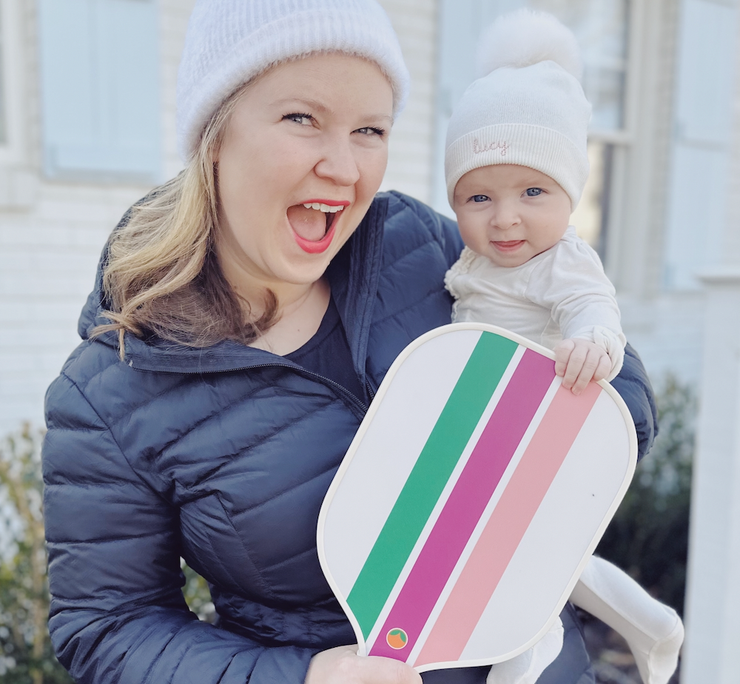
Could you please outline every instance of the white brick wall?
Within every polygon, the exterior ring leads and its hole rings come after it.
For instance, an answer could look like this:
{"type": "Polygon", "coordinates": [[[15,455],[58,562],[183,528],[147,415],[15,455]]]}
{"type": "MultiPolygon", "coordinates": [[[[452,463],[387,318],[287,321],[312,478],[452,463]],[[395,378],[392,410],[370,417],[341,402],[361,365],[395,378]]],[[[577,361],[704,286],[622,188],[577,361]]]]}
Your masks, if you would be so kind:
{"type": "Polygon", "coordinates": [[[651,379],[657,384],[669,373],[677,376],[683,381],[697,387],[701,377],[705,297],[703,292],[690,292],[663,296],[648,300],[642,300],[626,297],[619,297],[623,328],[629,342],[639,353],[651,379]]]}
{"type": "Polygon", "coordinates": [[[406,108],[395,123],[391,139],[389,164],[382,188],[399,190],[428,203],[431,199],[431,187],[432,179],[435,91],[437,40],[436,36],[437,4],[435,0],[380,0],[387,12],[398,34],[404,56],[411,75],[411,92],[406,108]]]}
{"type": "Polygon", "coordinates": [[[91,288],[98,259],[104,241],[124,210],[144,192],[145,188],[93,188],[81,186],[41,184],[37,201],[31,210],[16,212],[0,212],[0,434],[15,429],[24,419],[41,424],[43,394],[50,381],[57,375],[65,358],[78,342],[76,323],[81,307],[91,288]]]}

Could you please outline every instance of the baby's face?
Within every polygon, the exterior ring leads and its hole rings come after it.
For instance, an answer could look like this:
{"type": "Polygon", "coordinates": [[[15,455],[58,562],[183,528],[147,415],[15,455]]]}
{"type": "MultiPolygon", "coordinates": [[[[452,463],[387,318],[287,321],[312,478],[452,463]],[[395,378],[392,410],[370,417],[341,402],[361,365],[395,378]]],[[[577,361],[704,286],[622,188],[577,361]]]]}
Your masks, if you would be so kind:
{"type": "Polygon", "coordinates": [[[475,252],[490,259],[494,264],[505,267],[516,267],[555,245],[562,237],[567,229],[571,212],[570,197],[552,178],[534,169],[517,165],[492,165],[471,170],[461,178],[454,191],[453,204],[462,237],[466,245],[475,252]]]}

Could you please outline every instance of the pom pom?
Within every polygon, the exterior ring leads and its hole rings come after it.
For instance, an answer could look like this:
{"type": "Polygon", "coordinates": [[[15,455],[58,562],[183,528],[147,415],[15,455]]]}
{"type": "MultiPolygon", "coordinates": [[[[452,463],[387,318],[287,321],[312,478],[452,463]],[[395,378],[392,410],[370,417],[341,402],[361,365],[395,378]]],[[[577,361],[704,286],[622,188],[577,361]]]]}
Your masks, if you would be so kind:
{"type": "Polygon", "coordinates": [[[500,67],[511,67],[520,68],[548,60],[554,61],[580,81],[583,69],[579,46],[572,32],[553,16],[547,13],[523,9],[501,16],[483,32],[479,43],[477,63],[479,78],[500,67]]]}

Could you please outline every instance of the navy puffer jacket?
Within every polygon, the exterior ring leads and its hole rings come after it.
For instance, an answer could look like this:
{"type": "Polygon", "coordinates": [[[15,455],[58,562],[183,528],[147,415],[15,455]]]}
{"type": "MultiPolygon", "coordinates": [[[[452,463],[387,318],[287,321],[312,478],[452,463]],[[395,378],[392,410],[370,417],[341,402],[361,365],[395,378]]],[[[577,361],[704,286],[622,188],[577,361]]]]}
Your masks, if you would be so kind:
{"type": "MultiPolygon", "coordinates": [[[[50,631],[58,657],[80,684],[241,684],[300,683],[315,652],[354,641],[353,632],[321,573],[315,546],[317,516],[324,494],[368,407],[343,388],[274,354],[228,341],[202,350],[127,336],[126,361],[120,361],[113,333],[89,340],[88,333],[101,319],[100,275],[80,321],[82,341],[47,392],[48,431],[44,448],[45,507],[51,595],[50,631]],[[208,580],[219,618],[217,627],[198,621],[182,598],[180,557],[208,580]]],[[[444,273],[458,256],[462,245],[455,224],[403,195],[379,195],[359,228],[326,271],[348,338],[358,376],[372,395],[398,353],[414,338],[450,320],[451,300],[442,287],[444,273]]],[[[635,416],[643,453],[652,441],[654,416],[649,386],[639,360],[628,354],[622,374],[615,382],[635,416]]],[[[573,628],[557,668],[556,684],[582,684],[592,680],[578,629],[573,628]]],[[[485,671],[445,672],[444,682],[484,681],[485,671]]]]}

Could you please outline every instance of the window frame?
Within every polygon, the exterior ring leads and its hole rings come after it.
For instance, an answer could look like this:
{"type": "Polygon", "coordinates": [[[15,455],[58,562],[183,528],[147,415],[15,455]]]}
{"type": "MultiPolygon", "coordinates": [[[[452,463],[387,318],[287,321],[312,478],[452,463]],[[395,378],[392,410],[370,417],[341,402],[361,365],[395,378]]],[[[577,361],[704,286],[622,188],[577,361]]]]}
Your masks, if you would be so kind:
{"type": "Polygon", "coordinates": [[[610,200],[606,219],[607,231],[605,242],[605,269],[612,279],[618,279],[621,257],[628,237],[625,233],[629,230],[626,209],[630,202],[630,189],[627,180],[632,170],[639,168],[640,154],[636,152],[637,127],[640,116],[639,104],[642,87],[640,65],[645,63],[644,49],[646,24],[646,7],[648,0],[628,0],[628,18],[627,63],[625,79],[624,106],[624,119],[622,131],[589,130],[589,141],[613,145],[613,154],[611,175],[610,200]]]}
{"type": "Polygon", "coordinates": [[[23,75],[27,73],[26,64],[26,55],[22,44],[23,24],[21,10],[21,0],[0,0],[0,39],[3,98],[2,103],[4,108],[5,126],[5,140],[0,140],[0,167],[9,167],[22,164],[26,157],[25,152],[26,132],[24,110],[25,99],[23,95],[23,75]]]}
{"type": "MultiPolygon", "coordinates": [[[[626,70],[623,97],[623,112],[621,128],[616,130],[590,129],[588,136],[589,142],[608,144],[613,146],[609,183],[607,212],[603,219],[607,227],[603,245],[605,254],[605,268],[609,274],[617,271],[625,239],[624,235],[626,214],[625,207],[630,199],[630,186],[628,178],[640,155],[635,154],[637,127],[641,113],[639,105],[640,94],[642,90],[641,73],[644,56],[644,38],[648,0],[627,0],[626,70]]],[[[442,196],[443,179],[439,177],[444,161],[444,138],[447,120],[446,114],[451,108],[447,87],[442,88],[441,74],[447,67],[443,62],[446,57],[442,47],[443,31],[440,32],[438,73],[437,77],[438,103],[435,114],[437,129],[435,136],[435,164],[431,192],[434,209],[454,218],[446,200],[446,195],[442,196]]],[[[440,22],[445,19],[440,13],[440,22]]]]}
{"type": "Polygon", "coordinates": [[[644,52],[645,12],[647,0],[628,0],[627,11],[627,41],[626,50],[627,58],[625,74],[623,124],[620,130],[589,129],[588,137],[589,143],[599,143],[612,146],[613,151],[609,190],[609,202],[605,219],[607,230],[603,243],[605,256],[604,263],[607,273],[611,276],[618,272],[620,257],[624,244],[626,225],[626,207],[629,202],[628,174],[637,161],[635,153],[636,129],[640,114],[639,105],[641,86],[639,66],[644,63],[644,52]]]}

